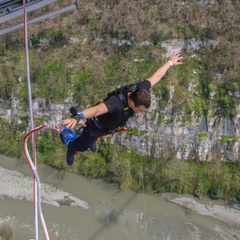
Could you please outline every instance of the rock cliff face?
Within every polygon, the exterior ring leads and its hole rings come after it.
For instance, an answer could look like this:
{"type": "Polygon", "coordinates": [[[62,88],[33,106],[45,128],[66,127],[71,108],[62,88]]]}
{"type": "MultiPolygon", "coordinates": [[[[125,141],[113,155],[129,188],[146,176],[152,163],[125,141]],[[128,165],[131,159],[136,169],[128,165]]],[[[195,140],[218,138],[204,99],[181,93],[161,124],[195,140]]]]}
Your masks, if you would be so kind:
{"type": "MultiPolygon", "coordinates": [[[[202,161],[221,160],[223,161],[230,160],[238,163],[240,154],[240,115],[235,116],[233,119],[227,118],[223,118],[218,120],[213,118],[196,118],[193,116],[192,121],[187,123],[182,121],[180,116],[175,115],[171,110],[171,101],[166,108],[159,113],[164,115],[162,123],[158,123],[156,114],[158,98],[152,94],[152,104],[150,109],[144,114],[138,114],[129,121],[130,131],[120,134],[115,134],[111,139],[112,143],[116,142],[134,150],[143,155],[148,156],[166,159],[170,159],[174,158],[184,160],[193,160],[202,161]],[[171,117],[171,123],[168,122],[171,117]]],[[[69,116],[69,109],[73,104],[69,99],[62,103],[47,102],[46,99],[36,98],[33,104],[35,118],[45,118],[52,122],[59,124],[61,120],[69,116]]],[[[20,116],[25,114],[21,109],[17,98],[12,98],[11,103],[11,109],[1,109],[0,114],[2,118],[6,118],[10,121],[16,119],[20,116]]],[[[240,112],[240,106],[238,106],[238,112],[240,112]]]]}
{"type": "Polygon", "coordinates": [[[137,129],[143,133],[141,136],[127,135],[123,136],[115,135],[113,141],[119,142],[127,147],[130,147],[143,155],[158,157],[165,159],[169,159],[174,158],[184,160],[193,160],[201,161],[222,160],[224,161],[229,160],[236,162],[240,160],[240,115],[235,116],[233,119],[227,118],[217,119],[200,117],[202,118],[192,118],[191,123],[189,121],[188,123],[181,121],[181,116],[174,115],[172,112],[161,111],[164,116],[164,121],[159,125],[157,121],[152,119],[157,108],[156,101],[153,101],[151,108],[145,115],[139,115],[129,122],[130,127],[137,129]],[[168,123],[168,118],[172,118],[172,123],[168,123]]]}
{"type": "MultiPolygon", "coordinates": [[[[150,109],[143,115],[137,114],[134,118],[130,119],[129,124],[131,130],[122,134],[115,134],[111,139],[112,143],[116,142],[134,150],[143,155],[166,159],[174,159],[203,161],[220,160],[225,161],[230,160],[234,162],[240,161],[240,106],[239,104],[240,92],[231,93],[237,100],[237,114],[232,118],[223,118],[219,119],[211,117],[197,117],[193,114],[190,121],[186,122],[182,113],[177,115],[173,109],[172,105],[171,96],[166,107],[159,112],[158,103],[160,99],[152,93],[152,104],[150,109]],[[161,123],[159,123],[159,115],[161,115],[161,123]]],[[[36,98],[33,105],[35,118],[44,118],[51,122],[60,123],[62,119],[66,118],[69,114],[69,108],[74,104],[70,98],[61,103],[52,102],[42,98],[36,98]]],[[[167,56],[180,51],[184,48],[191,48],[195,49],[209,45],[215,46],[218,42],[206,39],[200,40],[193,39],[190,41],[178,41],[176,40],[164,42],[161,47],[166,48],[167,56]]],[[[19,121],[19,116],[25,116],[25,113],[16,97],[12,97],[10,101],[11,106],[7,108],[0,106],[0,116],[9,120],[17,119],[19,121]]],[[[174,94],[174,86],[172,86],[172,94],[174,94]]],[[[210,111],[214,112],[214,109],[210,109],[210,111]]],[[[86,106],[80,106],[83,108],[86,106]]]]}

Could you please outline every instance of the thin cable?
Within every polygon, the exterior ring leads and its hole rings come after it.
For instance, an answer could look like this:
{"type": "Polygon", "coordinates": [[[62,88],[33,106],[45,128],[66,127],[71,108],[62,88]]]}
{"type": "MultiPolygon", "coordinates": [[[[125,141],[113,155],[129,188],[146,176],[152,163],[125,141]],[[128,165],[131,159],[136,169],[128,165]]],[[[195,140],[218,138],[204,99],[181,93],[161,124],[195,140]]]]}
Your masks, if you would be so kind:
{"type": "MultiPolygon", "coordinates": [[[[142,191],[143,205],[143,213],[141,214],[142,216],[143,218],[143,216],[146,211],[146,207],[145,194],[144,179],[143,163],[142,157],[141,155],[141,163],[142,177],[142,191]]],[[[146,240],[147,238],[147,233],[146,235],[146,240]]]]}
{"type": "Polygon", "coordinates": [[[143,165],[143,161],[141,156],[141,163],[142,177],[142,190],[143,188],[142,192],[143,198],[144,211],[145,213],[146,207],[145,199],[145,195],[144,180],[144,176],[143,165]]]}

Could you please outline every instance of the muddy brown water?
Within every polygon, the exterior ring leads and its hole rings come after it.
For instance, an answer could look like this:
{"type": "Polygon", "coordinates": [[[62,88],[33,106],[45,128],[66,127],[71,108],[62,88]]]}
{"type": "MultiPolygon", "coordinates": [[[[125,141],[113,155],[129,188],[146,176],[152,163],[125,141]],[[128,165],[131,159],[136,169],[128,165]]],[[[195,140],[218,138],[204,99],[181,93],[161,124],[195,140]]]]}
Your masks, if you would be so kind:
{"type": "MultiPolygon", "coordinates": [[[[174,194],[152,195],[138,194],[129,190],[119,190],[117,186],[112,184],[108,184],[100,180],[90,179],[69,173],[65,173],[44,165],[38,165],[38,171],[42,184],[43,191],[42,196],[42,205],[43,213],[50,235],[50,239],[73,240],[117,240],[124,239],[151,240],[155,239],[164,240],[214,240],[225,239],[234,240],[238,239],[240,231],[238,227],[231,226],[224,222],[211,217],[187,211],[183,208],[168,201],[168,199],[174,197],[174,194]],[[72,205],[58,200],[64,200],[64,196],[76,203],[72,205]]],[[[13,240],[26,240],[35,238],[34,213],[32,182],[32,174],[26,161],[9,158],[0,154],[0,224],[6,224],[10,226],[13,232],[13,240]]],[[[39,239],[44,240],[45,236],[39,219],[39,239]]]]}

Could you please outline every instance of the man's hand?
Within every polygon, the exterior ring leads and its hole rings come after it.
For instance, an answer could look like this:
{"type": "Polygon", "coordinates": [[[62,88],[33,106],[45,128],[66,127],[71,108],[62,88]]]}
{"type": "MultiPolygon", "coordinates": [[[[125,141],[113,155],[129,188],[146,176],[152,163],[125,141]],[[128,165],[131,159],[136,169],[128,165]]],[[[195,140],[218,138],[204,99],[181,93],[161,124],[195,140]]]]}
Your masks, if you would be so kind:
{"type": "Polygon", "coordinates": [[[183,59],[182,55],[181,57],[179,52],[178,54],[175,54],[170,57],[170,61],[172,64],[173,65],[181,65],[182,64],[181,60],[183,59]]]}
{"type": "MultiPolygon", "coordinates": [[[[62,124],[67,126],[65,127],[67,128],[74,128],[76,126],[77,122],[78,121],[74,118],[67,118],[69,119],[62,120],[62,124]]],[[[83,127],[86,127],[86,125],[82,119],[79,119],[81,120],[77,123],[79,124],[83,127]]]]}
{"type": "Polygon", "coordinates": [[[162,66],[149,78],[148,79],[150,82],[152,87],[158,83],[170,68],[172,66],[177,65],[181,65],[182,63],[182,61],[183,57],[179,55],[181,54],[179,53],[171,56],[169,61],[167,62],[162,66]]]}

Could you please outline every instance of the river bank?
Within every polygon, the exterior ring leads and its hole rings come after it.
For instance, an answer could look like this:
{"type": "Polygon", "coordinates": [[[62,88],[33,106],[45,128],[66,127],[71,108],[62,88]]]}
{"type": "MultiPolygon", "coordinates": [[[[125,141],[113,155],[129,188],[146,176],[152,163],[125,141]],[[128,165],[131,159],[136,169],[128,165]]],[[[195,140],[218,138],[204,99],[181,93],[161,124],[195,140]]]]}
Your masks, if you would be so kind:
{"type": "MultiPolygon", "coordinates": [[[[181,232],[184,237],[178,239],[183,239],[240,239],[240,208],[239,203],[225,203],[221,201],[201,200],[196,199],[191,196],[172,194],[166,193],[166,194],[150,196],[135,193],[128,190],[120,192],[116,185],[106,184],[99,180],[87,179],[73,174],[60,172],[47,166],[39,165],[38,169],[42,183],[42,201],[45,210],[51,208],[54,212],[54,216],[48,216],[48,211],[46,214],[48,219],[54,218],[58,213],[55,209],[59,209],[59,213],[63,211],[67,214],[80,211],[80,215],[88,213],[86,217],[90,222],[92,221],[96,224],[95,228],[98,228],[99,221],[109,227],[113,224],[117,225],[121,222],[121,228],[127,229],[135,237],[126,239],[164,239],[162,230],[158,232],[158,228],[164,224],[168,226],[181,226],[182,231],[186,228],[191,233],[189,237],[186,232],[181,232]],[[137,225],[137,238],[129,227],[130,221],[137,225]],[[214,233],[211,233],[210,227],[213,228],[214,233]],[[148,232],[148,238],[144,236],[148,232]],[[154,234],[159,237],[152,237],[154,234]],[[205,236],[212,236],[208,238],[205,236]]],[[[0,155],[0,191],[1,205],[5,205],[5,199],[7,206],[2,212],[12,212],[9,208],[9,200],[14,203],[18,201],[28,205],[33,202],[33,181],[32,174],[27,163],[23,161],[10,158],[0,155]]],[[[167,239],[177,239],[171,235],[177,235],[172,228],[170,232],[164,232],[164,237],[167,235],[173,237],[167,239]]],[[[76,218],[76,223],[81,219],[79,214],[76,218]]],[[[83,239],[95,239],[95,238],[84,237],[83,239]]],[[[115,231],[121,231],[118,226],[115,231]]],[[[59,230],[54,234],[59,236],[59,230]]],[[[86,225],[89,225],[88,221],[84,221],[86,225]]],[[[78,239],[77,236],[69,239],[78,239]]],[[[105,239],[98,237],[96,236],[97,239],[105,239]]],[[[66,239],[63,237],[57,239],[66,239]]]]}
{"type": "MultiPolygon", "coordinates": [[[[236,202],[234,203],[221,203],[221,205],[219,205],[219,201],[215,203],[210,200],[206,200],[204,204],[204,201],[200,202],[192,197],[187,197],[183,196],[181,197],[176,197],[170,200],[172,202],[181,206],[190,211],[195,213],[212,217],[218,219],[227,223],[234,227],[240,228],[240,204],[236,202]]],[[[237,239],[240,239],[240,235],[239,234],[237,239]]]]}

